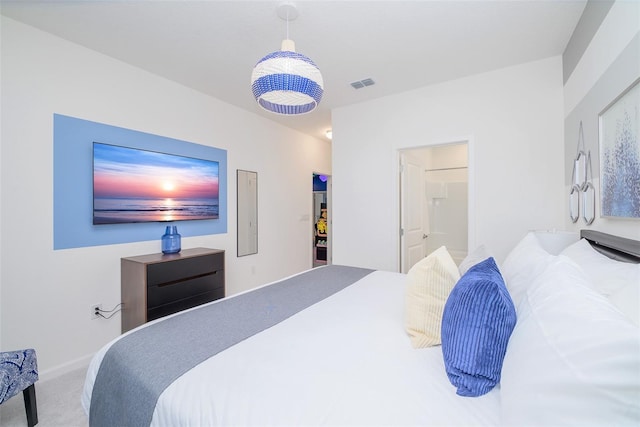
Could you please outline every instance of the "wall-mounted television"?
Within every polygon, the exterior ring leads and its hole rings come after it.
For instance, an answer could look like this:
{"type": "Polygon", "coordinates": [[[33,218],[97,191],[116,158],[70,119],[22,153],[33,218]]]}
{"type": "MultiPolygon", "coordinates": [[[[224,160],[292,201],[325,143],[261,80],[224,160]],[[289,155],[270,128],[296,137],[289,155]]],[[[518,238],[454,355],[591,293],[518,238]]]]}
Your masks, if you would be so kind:
{"type": "Polygon", "coordinates": [[[93,142],[93,225],[150,222],[159,222],[193,220],[209,220],[219,218],[219,163],[215,161],[102,143],[93,142]]]}

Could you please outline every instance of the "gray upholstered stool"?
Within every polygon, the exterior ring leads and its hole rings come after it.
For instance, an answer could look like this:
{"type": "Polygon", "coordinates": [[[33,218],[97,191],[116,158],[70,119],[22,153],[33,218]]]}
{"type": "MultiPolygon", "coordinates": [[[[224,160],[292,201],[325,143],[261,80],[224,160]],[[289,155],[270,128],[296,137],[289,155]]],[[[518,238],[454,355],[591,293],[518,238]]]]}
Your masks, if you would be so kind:
{"type": "Polygon", "coordinates": [[[35,389],[35,383],[38,379],[37,362],[35,350],[31,349],[6,352],[0,352],[0,404],[22,391],[24,398],[28,427],[32,427],[38,423],[35,389]]]}

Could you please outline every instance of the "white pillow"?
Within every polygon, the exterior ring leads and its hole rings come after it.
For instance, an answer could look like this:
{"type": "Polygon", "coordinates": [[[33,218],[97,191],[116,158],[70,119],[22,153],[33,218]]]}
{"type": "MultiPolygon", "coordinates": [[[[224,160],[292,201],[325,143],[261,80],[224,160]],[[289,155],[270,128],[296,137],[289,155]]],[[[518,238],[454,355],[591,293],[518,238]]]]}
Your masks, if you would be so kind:
{"type": "Polygon", "coordinates": [[[533,281],[546,267],[555,257],[542,248],[534,232],[529,232],[525,236],[512,250],[508,255],[500,269],[505,280],[506,285],[517,311],[520,302],[524,293],[533,281]]]}
{"type": "Polygon", "coordinates": [[[621,288],[609,296],[609,300],[634,324],[640,328],[640,284],[634,284],[632,283],[621,288]]]}
{"type": "Polygon", "coordinates": [[[559,231],[555,230],[551,231],[544,231],[540,230],[534,232],[538,240],[541,247],[546,251],[552,255],[558,255],[567,247],[580,239],[579,233],[575,232],[559,231]]]}
{"type": "Polygon", "coordinates": [[[615,293],[622,288],[632,284],[640,288],[640,264],[627,263],[614,260],[596,251],[584,238],[577,242],[564,249],[561,254],[567,256],[582,268],[592,283],[598,291],[604,295],[609,296],[615,293]]]}
{"type": "Polygon", "coordinates": [[[479,263],[493,256],[485,245],[481,245],[470,253],[463,259],[458,268],[461,276],[465,274],[470,268],[479,263]]]}
{"type": "Polygon", "coordinates": [[[540,275],[524,294],[516,326],[511,336],[504,361],[501,382],[501,410],[503,425],[609,425],[614,426],[637,425],[640,418],[640,345],[639,330],[624,318],[606,298],[591,288],[585,275],[577,266],[565,257],[559,255],[540,275]]]}
{"type": "Polygon", "coordinates": [[[456,283],[460,278],[458,268],[444,245],[414,265],[407,274],[407,284],[405,302],[405,327],[414,348],[422,348],[441,344],[441,329],[444,307],[448,297],[456,283]]]}

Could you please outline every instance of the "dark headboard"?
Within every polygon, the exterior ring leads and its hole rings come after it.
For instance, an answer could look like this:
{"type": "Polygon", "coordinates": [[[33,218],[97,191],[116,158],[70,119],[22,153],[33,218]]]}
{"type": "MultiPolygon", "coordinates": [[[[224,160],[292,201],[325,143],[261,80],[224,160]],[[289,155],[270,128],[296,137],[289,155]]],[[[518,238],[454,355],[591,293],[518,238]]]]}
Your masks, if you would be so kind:
{"type": "Polygon", "coordinates": [[[586,239],[596,250],[613,259],[620,261],[632,263],[640,263],[640,241],[620,237],[592,230],[580,230],[580,237],[586,239]]]}

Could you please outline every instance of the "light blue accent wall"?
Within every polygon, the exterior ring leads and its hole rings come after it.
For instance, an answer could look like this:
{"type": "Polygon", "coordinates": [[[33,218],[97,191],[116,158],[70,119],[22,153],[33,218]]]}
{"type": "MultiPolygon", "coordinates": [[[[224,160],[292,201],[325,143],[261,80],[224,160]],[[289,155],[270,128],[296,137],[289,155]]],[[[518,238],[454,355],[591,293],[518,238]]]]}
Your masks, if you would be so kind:
{"type": "Polygon", "coordinates": [[[61,115],[54,114],[53,160],[54,210],[54,250],[142,241],[160,240],[167,224],[159,222],[147,223],[92,225],[93,205],[93,141],[210,160],[219,162],[219,218],[214,220],[181,221],[172,223],[183,237],[227,233],[227,151],[212,147],[127,129],[61,115]]]}

